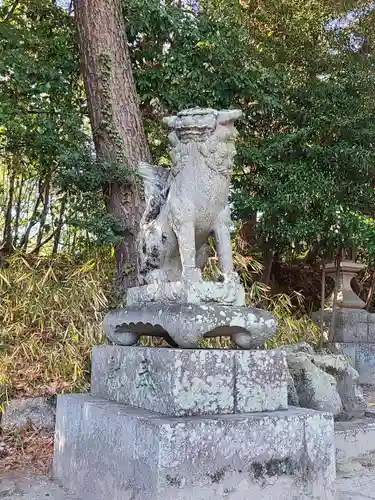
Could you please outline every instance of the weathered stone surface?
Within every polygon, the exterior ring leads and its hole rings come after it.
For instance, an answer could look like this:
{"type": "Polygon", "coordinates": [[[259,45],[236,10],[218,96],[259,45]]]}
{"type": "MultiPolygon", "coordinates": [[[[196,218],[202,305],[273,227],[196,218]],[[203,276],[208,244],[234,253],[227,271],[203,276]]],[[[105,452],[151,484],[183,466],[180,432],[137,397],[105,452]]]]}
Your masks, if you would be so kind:
{"type": "Polygon", "coordinates": [[[368,317],[368,336],[367,341],[370,343],[375,343],[375,314],[369,314],[368,317]]]}
{"type": "Polygon", "coordinates": [[[342,403],[337,388],[337,384],[335,378],[322,370],[314,364],[310,356],[306,353],[299,352],[287,354],[287,360],[288,366],[293,380],[298,397],[300,406],[307,408],[332,412],[336,416],[342,413],[342,403]]]}
{"type": "Polygon", "coordinates": [[[366,402],[364,398],[363,392],[359,384],[359,374],[352,366],[348,358],[342,355],[334,355],[330,354],[322,355],[315,354],[313,357],[313,363],[326,372],[334,376],[337,383],[337,388],[343,407],[342,417],[350,419],[361,417],[365,415],[366,407],[366,402]]]}
{"type": "Polygon", "coordinates": [[[54,476],[65,486],[85,500],[217,500],[246,500],[250,497],[254,500],[334,500],[335,465],[332,416],[301,409],[280,412],[212,417],[193,417],[167,418],[148,411],[137,409],[88,396],[60,396],[58,404],[54,461],[54,476]]]}
{"type": "Polygon", "coordinates": [[[161,349],[141,347],[98,346],[93,348],[92,375],[92,393],[103,398],[168,415],[209,415],[258,411],[269,411],[287,408],[287,368],[284,352],[277,351],[204,350],[161,349]]]}
{"type": "Polygon", "coordinates": [[[342,343],[341,346],[342,350],[351,360],[353,365],[359,374],[359,383],[367,385],[375,385],[375,343],[351,343],[342,343]]]}
{"type": "MultiPolygon", "coordinates": [[[[347,343],[354,342],[368,342],[369,326],[371,324],[373,315],[362,309],[339,308],[336,313],[335,336],[335,341],[347,343]]],[[[328,310],[324,312],[324,322],[326,326],[330,325],[332,315],[331,311],[328,310]]],[[[320,323],[320,311],[313,315],[314,320],[318,323],[320,323]]]]}
{"type": "MultiPolygon", "coordinates": [[[[359,271],[363,270],[366,266],[365,264],[357,263],[351,260],[347,260],[343,259],[340,263],[339,281],[338,285],[337,306],[341,308],[349,308],[360,309],[364,307],[366,303],[352,290],[351,283],[352,279],[357,275],[359,271]]],[[[327,276],[330,276],[335,282],[336,278],[336,262],[326,264],[326,270],[327,276]]],[[[332,307],[333,303],[333,292],[327,300],[327,304],[332,307]]]]}
{"type": "Polygon", "coordinates": [[[365,343],[357,343],[356,346],[356,368],[360,375],[360,383],[365,384],[375,385],[375,344],[365,343]]]}
{"type": "Polygon", "coordinates": [[[365,418],[344,422],[335,422],[335,429],[336,461],[338,471],[359,470],[375,466],[375,419],[365,418]]]}
{"type": "Polygon", "coordinates": [[[139,282],[142,286],[128,290],[125,307],[120,310],[110,311],[104,321],[104,330],[111,342],[120,345],[134,345],[141,335],[161,336],[172,345],[188,348],[198,347],[199,341],[208,336],[230,335],[237,346],[246,349],[260,348],[276,331],[276,318],[268,312],[245,307],[245,292],[234,269],[230,234],[231,226],[229,195],[235,149],[234,142],[237,132],[233,123],[243,115],[240,110],[217,111],[212,109],[191,108],[181,111],[175,116],[168,117],[163,121],[170,129],[169,139],[171,147],[172,168],[169,170],[143,163],[137,169],[143,178],[146,208],[142,217],[138,239],[138,260],[139,282]],[[202,278],[202,269],[208,257],[208,240],[214,237],[223,282],[205,282],[202,278]]]}
{"type": "Polygon", "coordinates": [[[356,367],[356,343],[339,343],[340,347],[343,354],[349,358],[353,367],[356,367]]]}
{"type": "Polygon", "coordinates": [[[204,281],[193,283],[188,283],[181,281],[179,282],[163,283],[151,284],[143,286],[130,288],[127,292],[126,302],[126,306],[141,306],[150,303],[156,302],[159,304],[194,304],[217,303],[225,305],[245,306],[245,292],[244,288],[240,283],[235,281],[229,282],[220,282],[204,281]]]}
{"type": "Polygon", "coordinates": [[[301,406],[333,412],[338,418],[345,419],[358,418],[365,415],[366,405],[362,389],[359,384],[359,373],[354,369],[350,358],[343,354],[328,353],[324,354],[317,354],[309,344],[301,343],[294,346],[286,346],[282,348],[287,353],[287,361],[294,383],[289,382],[288,389],[289,403],[296,400],[294,391],[297,392],[297,398],[301,406]],[[340,411],[339,399],[342,407],[340,411]],[[334,376],[335,382],[330,378],[334,376]]]}
{"type": "Polygon", "coordinates": [[[299,399],[294,382],[293,378],[290,374],[289,369],[288,372],[287,382],[288,398],[288,405],[291,406],[299,406],[299,399]]]}
{"type": "Polygon", "coordinates": [[[231,225],[229,203],[230,182],[233,170],[233,160],[236,153],[234,139],[238,134],[233,123],[242,116],[242,112],[238,110],[217,111],[212,109],[193,108],[181,111],[175,116],[168,117],[163,121],[170,129],[169,139],[171,148],[172,167],[170,171],[142,163],[138,169],[144,180],[146,203],[146,209],[141,220],[139,238],[139,271],[140,283],[159,283],[171,281],[185,281],[191,283],[201,281],[201,271],[198,266],[204,264],[204,258],[200,259],[199,254],[204,252],[211,233],[214,237],[224,281],[237,281],[233,266],[230,232],[231,225]]]}
{"type": "Polygon", "coordinates": [[[315,353],[314,349],[311,345],[306,342],[300,342],[300,343],[282,346],[281,349],[288,354],[294,353],[298,353],[300,352],[312,355],[313,354],[315,353]]]}
{"type": "Polygon", "coordinates": [[[368,334],[368,326],[367,322],[349,323],[341,322],[337,322],[335,329],[335,340],[338,342],[367,342],[368,334]]]}
{"type": "Polygon", "coordinates": [[[103,328],[109,340],[115,344],[124,345],[133,345],[141,335],[151,335],[164,337],[173,344],[185,348],[198,347],[199,341],[205,337],[229,335],[237,345],[245,349],[252,349],[261,347],[276,331],[277,322],[275,316],[267,311],[255,308],[228,306],[214,303],[197,305],[198,304],[184,304],[166,305],[154,303],[143,306],[134,306],[110,311],[106,316],[103,323],[103,328]]]}
{"type": "Polygon", "coordinates": [[[11,400],[6,406],[1,419],[1,426],[3,430],[20,429],[28,427],[32,425],[38,429],[53,430],[55,425],[55,409],[54,402],[48,399],[40,397],[35,398],[24,398],[11,400]]]}

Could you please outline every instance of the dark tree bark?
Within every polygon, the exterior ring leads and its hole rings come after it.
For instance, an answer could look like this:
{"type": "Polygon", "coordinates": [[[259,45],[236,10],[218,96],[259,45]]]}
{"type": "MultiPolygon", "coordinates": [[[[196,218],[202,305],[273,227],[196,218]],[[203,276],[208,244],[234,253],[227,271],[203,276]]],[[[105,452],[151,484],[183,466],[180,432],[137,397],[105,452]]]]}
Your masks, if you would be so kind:
{"type": "Polygon", "coordinates": [[[3,240],[2,251],[6,254],[10,254],[13,248],[12,243],[12,213],[15,185],[16,174],[15,169],[12,168],[9,173],[10,174],[8,196],[5,215],[5,221],[3,235],[3,240]]]}
{"type": "MultiPolygon", "coordinates": [[[[43,195],[43,207],[39,221],[39,227],[36,244],[36,248],[39,249],[43,246],[42,243],[46,222],[49,209],[50,199],[51,175],[49,174],[46,178],[44,190],[43,195]]],[[[34,253],[39,253],[34,250],[34,253]]]]}
{"type": "MultiPolygon", "coordinates": [[[[150,154],[142,122],[132,70],[120,0],[73,0],[84,80],[88,100],[91,125],[98,159],[103,162],[115,162],[134,173],[140,161],[150,161],[150,154]]],[[[136,250],[135,243],[143,208],[143,198],[141,189],[133,174],[126,185],[114,184],[104,186],[105,199],[108,212],[116,217],[122,224],[126,235],[116,249],[117,277],[125,287],[134,283],[136,279],[136,250]]]]}
{"type": "Polygon", "coordinates": [[[316,262],[321,246],[322,242],[315,242],[308,252],[304,260],[304,264],[309,266],[313,266],[316,262]]]}
{"type": "Polygon", "coordinates": [[[320,327],[321,331],[320,344],[320,348],[322,349],[324,345],[324,318],[325,296],[326,274],[326,267],[325,260],[323,257],[322,264],[322,273],[321,294],[321,308],[320,327]]]}
{"type": "Polygon", "coordinates": [[[67,197],[66,195],[62,198],[61,202],[58,220],[57,223],[57,229],[54,238],[54,242],[52,251],[52,255],[54,255],[58,252],[58,248],[60,243],[62,228],[64,223],[64,219],[65,211],[67,201],[67,197]]]}
{"type": "Polygon", "coordinates": [[[371,284],[369,289],[368,294],[366,301],[365,309],[368,311],[370,308],[372,303],[375,287],[375,270],[374,270],[372,275],[371,284]]]}
{"type": "Polygon", "coordinates": [[[331,321],[328,341],[330,345],[334,341],[335,337],[336,322],[337,310],[337,304],[339,284],[340,273],[340,269],[342,257],[342,249],[339,249],[336,260],[336,271],[335,280],[334,297],[333,301],[331,321]]]}
{"type": "Polygon", "coordinates": [[[265,250],[263,253],[263,264],[264,266],[262,275],[261,280],[261,282],[267,285],[269,285],[270,284],[272,268],[274,261],[274,252],[270,250],[265,250]]]}
{"type": "Polygon", "coordinates": [[[43,198],[43,194],[44,186],[40,180],[39,185],[38,196],[35,202],[32,214],[28,225],[20,241],[19,248],[25,250],[26,252],[29,241],[32,228],[37,224],[38,220],[38,209],[41,202],[43,198]]]}
{"type": "Polygon", "coordinates": [[[17,249],[18,237],[19,225],[21,212],[22,204],[23,199],[22,199],[24,183],[23,174],[18,184],[18,191],[17,196],[16,211],[14,223],[13,238],[13,247],[17,249]]]}

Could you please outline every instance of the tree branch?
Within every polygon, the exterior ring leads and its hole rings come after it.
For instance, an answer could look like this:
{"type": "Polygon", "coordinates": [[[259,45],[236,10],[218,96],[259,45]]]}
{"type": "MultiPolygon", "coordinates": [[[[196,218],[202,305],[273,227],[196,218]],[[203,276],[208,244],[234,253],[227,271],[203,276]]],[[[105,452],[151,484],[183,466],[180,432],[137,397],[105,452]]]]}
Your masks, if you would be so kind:
{"type": "Polygon", "coordinates": [[[20,3],[21,0],[15,0],[12,5],[8,11],[8,12],[3,22],[9,22],[11,18],[12,17],[15,10],[20,3]]]}
{"type": "Polygon", "coordinates": [[[31,255],[39,252],[40,249],[47,243],[54,238],[54,237],[59,229],[59,227],[57,227],[51,234],[37,245],[33,250],[28,253],[31,254],[31,255]]]}

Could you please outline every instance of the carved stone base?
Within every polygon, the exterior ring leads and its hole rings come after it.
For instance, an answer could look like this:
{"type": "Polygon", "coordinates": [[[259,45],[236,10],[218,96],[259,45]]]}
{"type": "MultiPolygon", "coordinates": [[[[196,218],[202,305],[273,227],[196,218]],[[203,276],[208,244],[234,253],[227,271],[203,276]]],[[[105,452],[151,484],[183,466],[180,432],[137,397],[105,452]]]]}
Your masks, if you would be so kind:
{"type": "Polygon", "coordinates": [[[275,316],[268,312],[260,309],[243,307],[229,306],[212,303],[205,305],[186,304],[182,305],[165,305],[158,303],[151,303],[144,306],[133,306],[110,311],[106,316],[103,323],[103,329],[111,343],[122,345],[134,345],[141,335],[159,336],[164,338],[173,345],[185,348],[193,348],[198,347],[199,341],[205,337],[224,336],[231,336],[236,345],[245,349],[255,349],[263,346],[265,342],[275,334],[277,323],[275,316]]]}
{"type": "Polygon", "coordinates": [[[245,306],[245,291],[243,287],[240,283],[235,281],[227,282],[200,281],[192,283],[179,281],[175,282],[170,282],[158,283],[137,287],[130,288],[127,292],[126,302],[126,306],[144,305],[148,303],[169,304],[194,304],[219,303],[224,305],[245,306]]]}
{"type": "Polygon", "coordinates": [[[71,395],[58,397],[53,475],[62,485],[84,500],[248,500],[334,500],[335,460],[333,422],[332,415],[298,408],[284,411],[203,417],[170,417],[87,395],[71,395]]]}
{"type": "Polygon", "coordinates": [[[271,411],[287,409],[288,402],[286,357],[284,352],[277,350],[267,350],[247,351],[241,350],[201,349],[197,350],[110,346],[97,346],[93,348],[91,390],[93,395],[171,416],[230,414],[258,411],[271,411]]]}

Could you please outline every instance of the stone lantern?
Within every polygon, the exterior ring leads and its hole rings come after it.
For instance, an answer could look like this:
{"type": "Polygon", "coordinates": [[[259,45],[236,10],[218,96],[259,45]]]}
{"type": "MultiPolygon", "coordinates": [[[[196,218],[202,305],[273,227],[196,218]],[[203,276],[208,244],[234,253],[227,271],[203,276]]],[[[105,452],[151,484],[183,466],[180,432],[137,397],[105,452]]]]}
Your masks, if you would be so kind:
{"type": "MultiPolygon", "coordinates": [[[[367,266],[364,264],[356,263],[352,260],[344,260],[340,262],[339,284],[337,302],[337,308],[363,309],[365,306],[365,302],[352,290],[351,283],[352,279],[362,270],[367,266]]],[[[326,265],[326,275],[332,277],[335,282],[336,278],[336,263],[333,262],[326,265]]],[[[333,305],[334,291],[327,301],[327,306],[329,307],[333,305]]]]}

